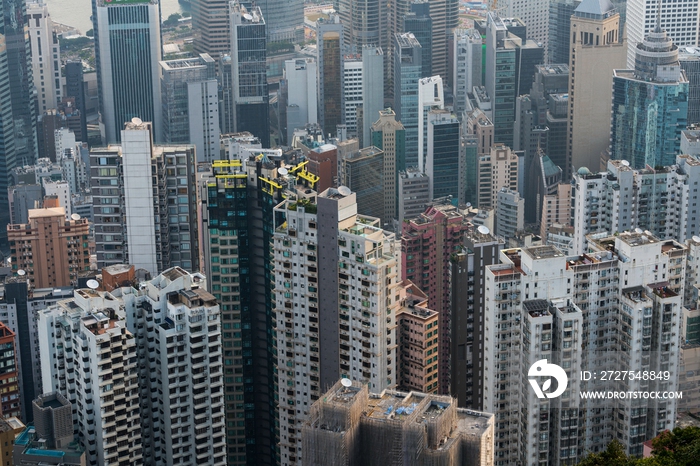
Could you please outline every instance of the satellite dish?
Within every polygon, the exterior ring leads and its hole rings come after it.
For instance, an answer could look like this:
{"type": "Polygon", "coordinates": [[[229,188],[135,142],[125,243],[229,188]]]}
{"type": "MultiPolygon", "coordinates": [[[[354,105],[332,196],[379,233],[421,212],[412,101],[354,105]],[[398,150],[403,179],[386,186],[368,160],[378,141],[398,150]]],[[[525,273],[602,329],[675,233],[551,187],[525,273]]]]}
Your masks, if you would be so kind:
{"type": "Polygon", "coordinates": [[[639,234],[643,233],[643,230],[640,228],[635,228],[635,233],[639,234]]]}
{"type": "Polygon", "coordinates": [[[17,272],[18,275],[21,276],[25,276],[26,274],[25,270],[21,269],[20,268],[17,272]]]}
{"type": "Polygon", "coordinates": [[[693,236],[692,238],[694,242],[700,243],[700,236],[693,236]]]}
{"type": "Polygon", "coordinates": [[[346,186],[340,186],[338,189],[339,194],[340,194],[343,196],[347,196],[351,194],[353,192],[346,186]]]}
{"type": "Polygon", "coordinates": [[[143,123],[141,119],[137,117],[133,117],[131,121],[134,125],[141,125],[143,123]]]}
{"type": "Polygon", "coordinates": [[[282,167],[278,169],[278,174],[281,176],[286,176],[288,174],[288,170],[287,169],[282,167]]]}
{"type": "Polygon", "coordinates": [[[351,380],[347,378],[343,378],[342,380],[341,378],[341,383],[344,387],[348,388],[352,386],[352,382],[351,380]]]}
{"type": "Polygon", "coordinates": [[[79,214],[75,213],[74,212],[71,216],[71,219],[74,220],[80,220],[81,216],[79,214]]]}
{"type": "Polygon", "coordinates": [[[625,160],[621,160],[620,164],[627,167],[631,166],[630,165],[629,161],[625,160]]]}
{"type": "Polygon", "coordinates": [[[87,287],[93,290],[97,289],[99,286],[99,282],[93,279],[91,279],[87,281],[87,287]]]}
{"type": "Polygon", "coordinates": [[[469,208],[473,205],[469,202],[467,202],[466,205],[467,208],[469,208]]]}
{"type": "Polygon", "coordinates": [[[243,15],[244,19],[248,20],[246,21],[251,21],[253,20],[253,16],[251,14],[247,14],[247,13],[243,15]]]}
{"type": "Polygon", "coordinates": [[[478,232],[483,235],[488,235],[490,232],[489,228],[483,225],[480,225],[477,229],[478,232]]]}

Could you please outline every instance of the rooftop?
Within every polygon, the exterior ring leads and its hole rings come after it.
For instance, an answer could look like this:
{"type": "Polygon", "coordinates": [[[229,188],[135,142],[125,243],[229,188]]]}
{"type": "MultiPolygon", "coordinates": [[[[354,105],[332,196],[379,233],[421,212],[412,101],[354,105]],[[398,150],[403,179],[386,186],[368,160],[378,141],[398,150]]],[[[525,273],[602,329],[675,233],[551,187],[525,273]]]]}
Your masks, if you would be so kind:
{"type": "Polygon", "coordinates": [[[659,240],[648,231],[643,232],[639,231],[631,232],[624,232],[619,235],[618,238],[630,246],[634,247],[641,246],[658,242],[659,240]]]}
{"type": "Polygon", "coordinates": [[[531,258],[536,259],[542,259],[558,257],[563,257],[564,255],[560,250],[553,246],[549,245],[545,245],[543,246],[538,246],[526,248],[522,249],[523,252],[528,254],[531,258]]]}

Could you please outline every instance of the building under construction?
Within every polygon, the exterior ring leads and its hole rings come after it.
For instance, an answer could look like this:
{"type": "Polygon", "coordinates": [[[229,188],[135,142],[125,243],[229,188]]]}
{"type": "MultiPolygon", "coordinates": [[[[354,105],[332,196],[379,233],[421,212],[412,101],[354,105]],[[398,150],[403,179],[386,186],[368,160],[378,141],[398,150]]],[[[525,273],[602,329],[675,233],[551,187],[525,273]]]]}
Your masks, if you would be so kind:
{"type": "Polygon", "coordinates": [[[456,400],[447,396],[432,395],[416,392],[401,392],[386,390],[379,394],[369,393],[367,386],[343,380],[337,383],[312,406],[308,423],[302,429],[302,461],[305,466],[326,465],[357,466],[492,466],[494,462],[494,418],[492,414],[457,408],[456,400]]]}

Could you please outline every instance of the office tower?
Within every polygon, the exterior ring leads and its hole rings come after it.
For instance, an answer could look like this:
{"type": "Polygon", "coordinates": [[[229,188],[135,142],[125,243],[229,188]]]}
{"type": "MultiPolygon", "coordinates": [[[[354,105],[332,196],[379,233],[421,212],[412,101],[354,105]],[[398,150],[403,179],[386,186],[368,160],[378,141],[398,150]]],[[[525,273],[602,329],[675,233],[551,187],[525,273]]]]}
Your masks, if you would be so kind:
{"type": "Polygon", "coordinates": [[[403,124],[406,131],[406,167],[418,167],[419,139],[418,121],[419,113],[418,94],[418,85],[422,71],[422,50],[421,45],[412,33],[396,34],[394,49],[395,53],[394,78],[394,97],[396,117],[403,124]]]}
{"type": "Polygon", "coordinates": [[[398,369],[398,388],[402,390],[414,390],[426,393],[436,393],[438,386],[438,369],[437,356],[425,358],[426,355],[437,355],[439,350],[438,339],[434,338],[438,333],[438,313],[428,307],[428,297],[410,281],[405,281],[401,284],[400,295],[401,306],[397,313],[398,369]]]}
{"type": "Polygon", "coordinates": [[[62,207],[65,211],[65,218],[70,219],[72,214],[71,203],[71,191],[68,182],[64,181],[60,181],[44,180],[44,190],[45,194],[44,207],[62,207]],[[55,200],[55,205],[48,206],[46,201],[50,199],[55,200]]]}
{"type": "Polygon", "coordinates": [[[55,108],[61,99],[61,68],[60,51],[57,34],[54,32],[53,23],[50,17],[47,5],[40,0],[36,2],[27,2],[27,23],[29,27],[29,42],[31,46],[31,58],[34,81],[37,88],[37,101],[39,114],[43,113],[48,109],[55,108]]]}
{"type": "Polygon", "coordinates": [[[518,191],[519,184],[518,182],[519,160],[518,155],[508,147],[502,144],[496,144],[491,147],[489,155],[480,156],[478,163],[478,171],[479,175],[478,186],[478,207],[482,209],[496,208],[497,195],[501,188],[507,188],[513,191],[518,191]]]}
{"type": "Polygon", "coordinates": [[[668,35],[657,27],[642,43],[638,44],[634,70],[613,70],[613,97],[610,139],[610,159],[627,160],[633,168],[642,169],[648,166],[653,167],[672,165],[680,148],[681,131],[685,128],[687,123],[689,83],[680,65],[678,58],[678,47],[669,39],[668,35]]]}
{"type": "Polygon", "coordinates": [[[418,168],[426,172],[427,168],[429,112],[433,110],[444,109],[444,102],[443,81],[440,76],[432,76],[434,77],[422,78],[418,81],[418,119],[417,123],[418,141],[418,168]]]}
{"type": "MultiPolygon", "coordinates": [[[[501,264],[486,267],[487,296],[485,334],[492,343],[485,346],[486,357],[508,361],[484,376],[484,409],[493,409],[504,421],[496,426],[496,459],[506,465],[527,458],[554,458],[558,464],[575,463],[585,451],[602,450],[618,430],[626,434],[620,439],[627,454],[640,455],[644,441],[673,426],[676,400],[621,400],[613,402],[581,399],[578,392],[605,389],[606,382],[598,380],[584,382],[572,376],[563,397],[539,400],[529,388],[518,389],[524,381],[507,366],[516,363],[527,369],[539,358],[555,359],[566,371],[574,372],[584,368],[631,370],[678,370],[678,347],[663,343],[663,339],[678,331],[680,320],[680,298],[686,251],[682,245],[671,240],[661,241],[651,235],[624,232],[617,236],[602,235],[588,244],[592,247],[587,254],[568,258],[551,246],[504,250],[501,254],[501,264]],[[633,335],[643,333],[644,337],[627,345],[614,345],[606,335],[614,333],[622,324],[633,335]],[[611,313],[621,308],[622,319],[601,319],[596,317],[611,313]],[[632,420],[610,415],[617,410],[629,411],[632,420]],[[605,358],[612,347],[621,353],[619,358],[605,358]],[[547,433],[550,442],[538,442],[542,433],[547,433]],[[513,333],[513,326],[527,329],[522,333],[513,333]],[[512,442],[522,442],[523,448],[512,448],[512,442]],[[645,316],[639,319],[629,319],[630,314],[645,316]],[[512,410],[513,404],[526,408],[522,410],[512,410]],[[537,348],[534,344],[546,342],[545,347],[537,348]],[[658,284],[664,274],[668,281],[658,284]],[[533,413],[539,416],[526,416],[521,413],[533,413]],[[547,282],[547,287],[533,285],[547,282]],[[607,299],[598,300],[603,292],[607,299]]],[[[672,378],[654,385],[656,390],[676,390],[676,379],[672,378]]],[[[627,380],[615,387],[622,391],[638,389],[639,382],[627,380]]]]}
{"type": "MultiPolygon", "coordinates": [[[[10,140],[5,145],[6,174],[15,166],[30,165],[37,159],[38,147],[36,136],[36,103],[34,93],[34,79],[32,66],[30,38],[27,30],[29,27],[25,0],[4,0],[2,11],[2,24],[0,32],[4,37],[3,55],[6,60],[6,73],[1,69],[5,66],[0,64],[0,76],[9,81],[9,95],[3,95],[3,112],[11,112],[13,121],[14,131],[12,137],[14,144],[14,151],[10,140]]],[[[10,126],[5,121],[3,131],[3,137],[7,137],[10,132],[10,126]]],[[[6,82],[3,87],[7,88],[6,82]]]]}
{"type": "Polygon", "coordinates": [[[612,89],[612,71],[624,64],[625,48],[623,37],[619,35],[619,15],[609,1],[585,0],[577,7],[571,19],[571,30],[577,33],[572,35],[570,43],[569,76],[569,93],[568,149],[570,153],[567,162],[571,162],[572,168],[563,170],[568,174],[582,167],[590,168],[594,173],[600,169],[602,153],[609,147],[610,95],[600,89],[612,89]]]}
{"type": "Polygon", "coordinates": [[[403,225],[404,220],[409,220],[418,216],[425,211],[426,206],[430,201],[430,184],[429,177],[421,171],[414,167],[410,167],[403,171],[399,172],[398,177],[397,189],[398,193],[397,208],[397,225],[403,225]]]}
{"type": "Polygon", "coordinates": [[[525,223],[525,199],[521,197],[517,191],[513,191],[504,187],[497,193],[496,208],[496,229],[495,234],[500,237],[504,237],[507,240],[515,237],[516,233],[523,230],[525,223]]]}
{"type": "Polygon", "coordinates": [[[345,27],[344,45],[349,48],[353,48],[359,51],[365,46],[383,47],[389,19],[389,5],[378,0],[369,0],[361,2],[356,2],[349,0],[339,0],[338,5],[338,13],[341,21],[345,27]]]}
{"type": "Polygon", "coordinates": [[[470,464],[481,466],[493,466],[494,440],[494,415],[457,408],[452,398],[417,392],[401,392],[386,390],[380,393],[369,391],[368,387],[353,381],[347,382],[341,380],[336,383],[317,401],[311,406],[309,420],[302,428],[303,449],[305,456],[305,465],[318,466],[332,464],[342,466],[358,464],[373,466],[401,463],[407,454],[418,464],[443,464],[447,466],[470,464]]]}
{"type": "Polygon", "coordinates": [[[162,57],[162,51],[160,27],[160,6],[158,1],[152,0],[148,2],[124,4],[95,0],[93,10],[93,25],[95,33],[95,52],[98,77],[98,89],[101,120],[104,125],[104,137],[106,143],[119,143],[123,125],[135,118],[153,122],[156,129],[160,131],[162,118],[160,82],[159,77],[160,70],[159,63],[162,57]]]}
{"type": "Polygon", "coordinates": [[[21,184],[9,187],[9,204],[10,224],[24,224],[28,223],[28,213],[30,209],[35,209],[36,203],[43,201],[43,193],[42,186],[38,184],[21,184]]]}
{"type": "Polygon", "coordinates": [[[363,110],[363,63],[362,56],[358,54],[348,54],[343,56],[343,82],[342,89],[343,111],[343,121],[347,129],[349,137],[358,137],[358,131],[362,134],[362,127],[358,128],[358,106],[361,113],[363,110]]]}
{"type": "Polygon", "coordinates": [[[21,415],[20,400],[20,392],[18,362],[16,343],[16,335],[10,328],[0,321],[0,365],[3,369],[2,375],[0,375],[0,385],[3,395],[0,405],[0,415],[4,418],[18,417],[21,415]]]}
{"type": "Polygon", "coordinates": [[[427,123],[428,127],[427,152],[425,167],[425,172],[430,178],[430,199],[449,197],[453,200],[461,204],[465,203],[466,183],[466,165],[465,154],[461,147],[460,124],[456,116],[449,111],[441,110],[433,110],[428,113],[427,123]]]}
{"type": "Polygon", "coordinates": [[[466,118],[466,127],[467,134],[472,135],[476,138],[477,146],[477,152],[478,156],[488,155],[494,142],[494,126],[491,120],[483,111],[478,108],[476,108],[467,113],[466,118]]]}
{"type": "Polygon", "coordinates": [[[452,297],[451,308],[451,326],[450,395],[456,399],[459,407],[479,410],[483,393],[482,379],[485,371],[489,370],[489,365],[484,359],[483,341],[485,292],[484,281],[485,266],[497,263],[499,254],[504,244],[504,239],[493,236],[486,226],[475,227],[464,233],[464,241],[451,256],[452,297]]]}
{"type": "Polygon", "coordinates": [[[58,392],[71,402],[75,411],[73,426],[86,453],[88,464],[129,464],[142,461],[142,446],[138,381],[137,342],[132,333],[127,329],[126,312],[115,297],[108,293],[83,289],[75,291],[72,299],[65,300],[42,311],[38,317],[39,341],[42,357],[42,379],[45,393],[58,392]],[[76,354],[94,354],[92,358],[74,358],[76,354]],[[97,416],[91,414],[105,411],[103,415],[97,416]]]}
{"type": "Polygon", "coordinates": [[[356,194],[358,213],[381,219],[387,218],[384,211],[385,204],[384,169],[384,151],[372,146],[350,153],[340,161],[340,177],[343,184],[356,194]]]}
{"type": "Polygon", "coordinates": [[[202,54],[197,58],[173,60],[160,62],[161,71],[162,131],[161,141],[165,144],[181,143],[194,145],[196,149],[196,157],[198,162],[211,161],[219,158],[219,106],[217,81],[215,75],[215,62],[208,54],[202,54]]]}
{"type": "MultiPolygon", "coordinates": [[[[223,374],[222,324],[220,307],[214,296],[205,290],[207,280],[200,274],[191,274],[178,267],[171,268],[151,280],[136,284],[134,268],[120,265],[102,276],[117,278],[116,285],[124,287],[123,279],[127,285],[126,289],[111,292],[121,295],[126,314],[127,334],[132,335],[139,350],[135,355],[141,372],[136,370],[140,403],[140,439],[143,445],[143,464],[204,464],[221,466],[226,464],[223,374]],[[141,293],[135,293],[137,285],[141,293]],[[154,396],[156,392],[165,396],[154,396]],[[153,321],[161,323],[153,326],[153,321]]],[[[97,311],[106,312],[98,306],[97,311]]]]}
{"type": "Polygon", "coordinates": [[[564,171],[564,179],[571,179],[566,170],[571,168],[566,156],[570,153],[567,149],[568,97],[569,69],[567,65],[559,64],[551,65],[537,65],[535,79],[529,94],[519,96],[516,100],[516,119],[514,129],[514,149],[524,151],[526,160],[532,160],[540,150],[547,153],[552,161],[564,171]]]}
{"type": "Polygon", "coordinates": [[[179,266],[187,270],[198,270],[199,266],[194,147],[185,145],[153,145],[153,126],[137,119],[126,124],[121,136],[122,144],[95,149],[90,152],[91,179],[94,208],[95,237],[98,268],[115,264],[128,263],[147,270],[153,275],[172,266],[179,266]],[[178,186],[176,192],[170,186],[178,186]]]}
{"type": "Polygon", "coordinates": [[[459,117],[465,112],[469,106],[469,99],[468,94],[472,92],[473,87],[482,85],[481,79],[482,71],[482,38],[480,33],[474,29],[457,29],[454,34],[454,40],[455,48],[453,62],[453,78],[454,110],[459,117]]]}
{"type": "Polygon", "coordinates": [[[384,152],[384,165],[383,169],[384,177],[384,223],[388,224],[389,220],[398,218],[398,184],[399,172],[405,170],[405,158],[406,146],[404,126],[396,120],[396,113],[388,108],[378,112],[380,117],[371,125],[371,144],[384,152]]]}
{"type": "Polygon", "coordinates": [[[485,87],[489,97],[493,103],[494,140],[513,148],[513,127],[515,119],[515,105],[517,96],[529,92],[532,85],[536,65],[540,64],[544,61],[543,48],[532,41],[527,41],[517,34],[525,29],[523,22],[515,18],[507,18],[503,19],[492,12],[488,14],[486,36],[485,87]]]}
{"type": "Polygon", "coordinates": [[[546,53],[548,47],[549,33],[549,0],[530,0],[526,1],[510,0],[496,0],[491,2],[492,8],[498,11],[499,15],[504,17],[521,19],[527,28],[527,39],[543,44],[546,53]]]}
{"type": "Polygon", "coordinates": [[[273,269],[276,277],[274,289],[277,333],[277,356],[280,415],[280,460],[283,465],[306,463],[301,443],[300,428],[308,418],[310,406],[321,396],[322,378],[325,365],[332,372],[381,390],[396,387],[398,377],[396,319],[399,303],[393,296],[399,292],[397,246],[394,235],[379,228],[379,219],[359,215],[354,193],[344,193],[332,188],[319,195],[302,187],[289,193],[289,197],[275,208],[275,224],[273,269]],[[326,272],[337,277],[327,283],[319,282],[318,271],[333,262],[337,265],[326,272]],[[334,320],[336,327],[332,335],[323,333],[319,319],[334,320]],[[324,348],[325,341],[334,346],[324,348]],[[368,333],[368,327],[376,330],[368,333]],[[331,261],[323,265],[322,260],[331,261]]]}
{"type": "Polygon", "coordinates": [[[679,59],[680,65],[684,72],[688,81],[688,111],[687,124],[688,126],[700,124],[700,48],[688,47],[681,47],[679,50],[679,59]]]}
{"type": "Polygon", "coordinates": [[[424,213],[414,219],[404,219],[402,225],[402,277],[412,282],[428,296],[428,306],[439,314],[439,380],[438,393],[448,393],[450,382],[450,327],[451,293],[450,260],[451,255],[462,242],[463,233],[468,229],[467,220],[458,212],[457,208],[446,202],[427,207],[424,213]]]}
{"type": "Polygon", "coordinates": [[[457,27],[459,22],[458,13],[458,3],[454,0],[438,0],[429,2],[430,10],[429,14],[432,21],[432,42],[431,46],[432,54],[432,58],[431,71],[433,76],[443,76],[447,81],[450,77],[449,75],[450,63],[449,65],[448,41],[457,27]]]}
{"type": "Polygon", "coordinates": [[[382,49],[377,47],[367,46],[362,48],[362,66],[363,72],[362,81],[363,116],[362,123],[362,127],[358,129],[358,134],[362,135],[361,145],[368,146],[371,142],[371,128],[376,120],[378,114],[384,109],[383,74],[384,53],[382,49]]]}
{"type": "Polygon", "coordinates": [[[286,0],[281,2],[276,0],[262,0],[254,3],[260,8],[267,25],[267,39],[271,42],[299,42],[303,41],[304,35],[304,0],[286,0]]]}
{"type": "Polygon", "coordinates": [[[422,55],[421,60],[421,70],[420,77],[424,77],[433,76],[432,69],[432,51],[433,23],[430,14],[430,3],[426,0],[416,0],[410,3],[410,10],[406,14],[404,18],[404,23],[403,32],[408,32],[412,33],[421,46],[422,55]]]}
{"type": "Polygon", "coordinates": [[[86,104],[86,92],[82,66],[82,62],[78,61],[67,61],[64,66],[64,70],[66,82],[66,88],[65,97],[74,98],[75,106],[80,114],[81,133],[83,142],[87,142],[87,126],[86,119],[87,115],[86,104]]]}
{"type": "Polygon", "coordinates": [[[571,17],[582,0],[552,0],[549,5],[549,18],[548,57],[548,63],[569,63],[571,27],[571,17]]]}
{"type": "Polygon", "coordinates": [[[76,285],[79,272],[89,270],[90,266],[88,245],[89,225],[86,219],[66,220],[66,208],[56,207],[28,210],[28,224],[16,224],[8,225],[7,232],[12,249],[12,262],[14,270],[24,270],[28,279],[33,287],[40,288],[76,285]]]}
{"type": "Polygon", "coordinates": [[[295,129],[302,128],[307,124],[318,124],[318,89],[317,62],[312,58],[303,58],[301,59],[294,59],[285,61],[285,77],[288,83],[287,114],[287,141],[291,146],[292,136],[295,129]],[[291,108],[295,106],[299,109],[294,116],[292,116],[291,108]]]}
{"type": "Polygon", "coordinates": [[[691,199],[698,194],[698,188],[694,182],[700,174],[700,162],[696,156],[682,155],[676,157],[676,163],[671,166],[633,170],[626,161],[612,160],[608,162],[607,171],[596,174],[582,169],[574,176],[573,203],[572,215],[574,220],[575,236],[574,252],[579,254],[586,251],[585,239],[586,235],[600,231],[616,232],[637,229],[648,230],[655,236],[674,239],[683,242],[695,235],[700,227],[700,219],[693,208],[691,199]]]}
{"type": "MultiPolygon", "coordinates": [[[[10,170],[14,169],[17,163],[17,155],[14,137],[14,121],[11,105],[3,105],[0,109],[0,174],[0,216],[0,239],[5,242],[6,238],[4,228],[7,224],[12,222],[10,210],[12,209],[12,203],[6,194],[13,183],[10,170]],[[5,209],[6,205],[9,209],[5,209]]],[[[7,52],[4,47],[0,52],[0,98],[4,102],[9,102],[11,99],[11,90],[8,63],[7,52]]],[[[0,25],[0,34],[5,32],[4,17],[0,25]]]]}
{"type": "Polygon", "coordinates": [[[78,466],[86,464],[86,455],[84,449],[79,445],[74,436],[72,407],[69,401],[58,392],[45,393],[32,401],[31,406],[34,415],[35,425],[22,426],[19,433],[14,442],[13,464],[33,466],[44,465],[57,465],[78,466]]]}
{"type": "Polygon", "coordinates": [[[629,18],[627,22],[627,38],[628,42],[627,61],[627,70],[634,67],[638,44],[642,43],[649,34],[653,33],[656,26],[666,31],[671,41],[679,47],[698,45],[698,15],[700,14],[698,2],[693,0],[680,0],[676,2],[672,2],[653,0],[627,0],[627,14],[629,18]]]}
{"type": "Polygon", "coordinates": [[[342,123],[343,101],[342,87],[343,83],[343,25],[339,21],[337,16],[332,16],[328,22],[318,20],[317,25],[317,49],[319,105],[318,119],[325,135],[336,134],[337,126],[342,123]]]}
{"type": "MultiPolygon", "coordinates": [[[[562,182],[556,186],[556,192],[549,194],[545,194],[542,203],[542,210],[540,222],[540,236],[546,244],[552,244],[547,236],[551,227],[569,227],[571,222],[572,194],[572,184],[569,182],[562,182]]],[[[553,244],[563,251],[565,250],[563,245],[553,244]]],[[[568,243],[566,248],[568,250],[568,243]]]]}
{"type": "Polygon", "coordinates": [[[524,177],[527,181],[521,187],[520,191],[525,203],[525,222],[528,224],[538,224],[542,215],[544,197],[547,195],[555,194],[559,183],[564,181],[562,174],[562,169],[553,163],[549,156],[545,154],[541,149],[537,153],[530,157],[525,156],[524,161],[524,177]]]}
{"type": "Polygon", "coordinates": [[[192,22],[192,27],[194,34],[194,49],[195,53],[200,54],[206,53],[216,60],[225,54],[231,54],[231,29],[229,10],[229,0],[195,0],[191,2],[192,22]]]}
{"type": "Polygon", "coordinates": [[[261,140],[263,147],[270,147],[270,139],[269,99],[266,70],[266,37],[267,27],[259,7],[253,7],[249,10],[238,2],[232,2],[230,6],[231,28],[231,48],[233,96],[234,132],[249,131],[261,140]]]}

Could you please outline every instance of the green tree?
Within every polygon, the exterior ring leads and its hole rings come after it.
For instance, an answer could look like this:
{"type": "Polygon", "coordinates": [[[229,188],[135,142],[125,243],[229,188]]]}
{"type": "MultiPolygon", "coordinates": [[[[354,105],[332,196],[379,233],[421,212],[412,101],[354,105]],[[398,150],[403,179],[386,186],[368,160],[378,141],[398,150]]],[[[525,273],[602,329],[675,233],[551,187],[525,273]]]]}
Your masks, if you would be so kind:
{"type": "Polygon", "coordinates": [[[163,26],[166,28],[173,28],[177,26],[178,24],[178,20],[182,18],[182,15],[176,12],[170,15],[169,16],[164,22],[163,20],[163,26]]]}
{"type": "Polygon", "coordinates": [[[631,459],[627,456],[621,443],[615,439],[607,446],[605,451],[598,453],[591,453],[582,461],[577,466],[636,466],[637,462],[631,459]]]}

